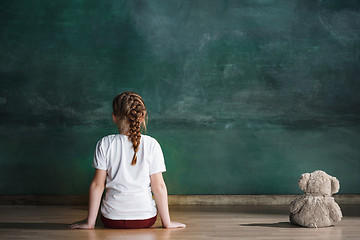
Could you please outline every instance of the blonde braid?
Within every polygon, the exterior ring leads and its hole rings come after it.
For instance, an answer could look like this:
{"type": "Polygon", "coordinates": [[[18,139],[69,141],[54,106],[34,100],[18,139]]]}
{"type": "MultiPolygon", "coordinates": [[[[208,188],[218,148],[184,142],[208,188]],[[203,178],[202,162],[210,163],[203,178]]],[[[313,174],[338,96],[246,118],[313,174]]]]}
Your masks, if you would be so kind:
{"type": "Polygon", "coordinates": [[[130,114],[129,116],[130,124],[129,137],[133,145],[134,150],[134,154],[131,165],[135,165],[137,161],[137,152],[139,148],[141,136],[141,131],[140,122],[142,115],[142,108],[141,103],[137,100],[136,100],[132,103],[131,108],[130,114]]]}
{"type": "Polygon", "coordinates": [[[131,165],[135,165],[137,161],[137,153],[139,149],[141,137],[141,122],[146,131],[146,124],[144,120],[147,116],[146,108],[144,102],[141,97],[137,94],[132,92],[126,92],[121,94],[114,98],[113,104],[114,112],[119,112],[116,116],[124,116],[128,119],[129,123],[129,129],[128,136],[133,145],[134,151],[134,155],[132,160],[131,165]],[[122,110],[120,112],[117,106],[121,106],[122,110]]]}

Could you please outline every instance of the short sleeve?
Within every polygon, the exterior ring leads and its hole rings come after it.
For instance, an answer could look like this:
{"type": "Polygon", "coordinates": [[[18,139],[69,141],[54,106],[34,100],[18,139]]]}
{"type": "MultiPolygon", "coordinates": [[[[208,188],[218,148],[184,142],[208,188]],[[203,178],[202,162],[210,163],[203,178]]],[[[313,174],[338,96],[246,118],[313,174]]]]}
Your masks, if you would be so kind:
{"type": "Polygon", "coordinates": [[[105,152],[103,148],[103,139],[102,139],[100,140],[99,140],[96,146],[95,152],[94,154],[93,167],[97,169],[106,170],[107,170],[107,164],[105,152]]]}
{"type": "Polygon", "coordinates": [[[149,170],[150,175],[161,172],[165,172],[166,170],[163,153],[160,145],[156,140],[155,142],[151,158],[150,167],[150,172],[149,170]]]}

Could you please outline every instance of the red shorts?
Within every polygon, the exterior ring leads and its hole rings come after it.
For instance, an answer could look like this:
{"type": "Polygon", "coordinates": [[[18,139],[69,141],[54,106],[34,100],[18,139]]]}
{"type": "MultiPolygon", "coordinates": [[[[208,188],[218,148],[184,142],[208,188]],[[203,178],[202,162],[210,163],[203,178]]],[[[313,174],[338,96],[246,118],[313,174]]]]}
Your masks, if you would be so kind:
{"type": "Polygon", "coordinates": [[[141,220],[113,220],[106,218],[105,217],[101,215],[101,219],[105,227],[109,228],[124,229],[132,229],[149,228],[156,222],[157,216],[157,214],[155,217],[147,219],[141,220]]]}

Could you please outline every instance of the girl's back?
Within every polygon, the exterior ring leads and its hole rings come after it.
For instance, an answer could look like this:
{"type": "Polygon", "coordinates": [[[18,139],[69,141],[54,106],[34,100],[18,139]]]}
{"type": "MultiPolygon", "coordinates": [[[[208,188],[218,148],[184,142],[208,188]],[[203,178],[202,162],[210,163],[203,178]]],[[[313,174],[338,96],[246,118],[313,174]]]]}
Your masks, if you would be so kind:
{"type": "Polygon", "coordinates": [[[134,154],[133,145],[128,136],[120,134],[106,136],[97,143],[93,166],[98,169],[107,170],[106,189],[106,194],[101,206],[101,212],[104,217],[112,219],[144,219],[154,217],[156,213],[155,203],[152,197],[150,185],[150,175],[160,172],[166,171],[163,154],[159,143],[152,137],[145,135],[141,135],[141,139],[137,155],[137,163],[131,166],[131,160],[134,154]]]}

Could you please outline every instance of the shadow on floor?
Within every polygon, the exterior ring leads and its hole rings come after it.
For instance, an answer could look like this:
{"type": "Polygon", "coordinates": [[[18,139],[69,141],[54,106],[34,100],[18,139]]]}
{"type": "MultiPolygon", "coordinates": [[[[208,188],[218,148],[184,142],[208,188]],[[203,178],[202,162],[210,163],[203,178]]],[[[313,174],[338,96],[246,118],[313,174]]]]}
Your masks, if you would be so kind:
{"type": "Polygon", "coordinates": [[[266,227],[283,228],[301,228],[298,226],[294,225],[289,222],[280,222],[276,223],[258,223],[244,224],[240,224],[240,226],[244,226],[248,227],[251,226],[266,227]]]}
{"type": "Polygon", "coordinates": [[[182,206],[170,206],[170,210],[174,210],[184,212],[209,212],[213,213],[215,212],[228,213],[232,214],[236,212],[237,213],[247,213],[252,214],[252,213],[256,214],[260,213],[262,214],[277,215],[288,215],[289,213],[289,206],[287,205],[270,205],[272,206],[264,205],[229,205],[231,206],[224,205],[216,206],[216,208],[213,207],[215,206],[199,206],[186,205],[182,206]]]}
{"type": "Polygon", "coordinates": [[[27,229],[46,230],[72,230],[67,227],[70,224],[60,223],[18,223],[4,222],[0,222],[0,229],[27,229]]]}

